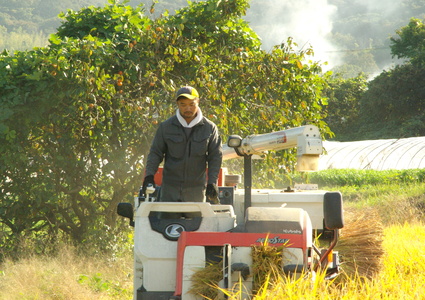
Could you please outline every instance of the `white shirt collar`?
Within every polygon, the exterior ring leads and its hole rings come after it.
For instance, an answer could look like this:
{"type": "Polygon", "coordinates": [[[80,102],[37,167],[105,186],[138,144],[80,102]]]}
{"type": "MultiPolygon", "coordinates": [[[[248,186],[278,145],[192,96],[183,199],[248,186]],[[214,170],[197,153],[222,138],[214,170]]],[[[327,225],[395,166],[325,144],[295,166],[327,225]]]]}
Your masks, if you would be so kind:
{"type": "Polygon", "coordinates": [[[178,109],[177,108],[176,115],[178,119],[178,120],[182,126],[187,128],[191,128],[197,124],[201,121],[203,117],[202,112],[200,108],[198,108],[198,110],[197,114],[193,120],[188,124],[187,124],[186,120],[182,117],[178,109]]]}

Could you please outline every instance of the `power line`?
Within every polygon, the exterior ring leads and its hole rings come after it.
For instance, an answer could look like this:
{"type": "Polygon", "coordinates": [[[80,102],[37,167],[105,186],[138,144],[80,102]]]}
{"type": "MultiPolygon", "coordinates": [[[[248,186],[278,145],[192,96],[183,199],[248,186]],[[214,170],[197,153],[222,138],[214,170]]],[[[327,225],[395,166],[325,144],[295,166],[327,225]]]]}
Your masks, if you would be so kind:
{"type": "Polygon", "coordinates": [[[356,52],[364,52],[374,50],[387,50],[390,48],[386,47],[371,47],[373,48],[356,49],[339,50],[335,50],[323,51],[326,53],[339,53],[356,52]]]}

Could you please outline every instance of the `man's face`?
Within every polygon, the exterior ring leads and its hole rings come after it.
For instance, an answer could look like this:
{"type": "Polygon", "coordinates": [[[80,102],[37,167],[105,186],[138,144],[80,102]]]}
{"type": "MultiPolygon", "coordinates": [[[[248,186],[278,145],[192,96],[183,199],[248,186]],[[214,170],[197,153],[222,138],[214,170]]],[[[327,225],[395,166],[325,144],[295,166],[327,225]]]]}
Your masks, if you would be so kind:
{"type": "Polygon", "coordinates": [[[177,103],[180,114],[185,120],[189,122],[194,119],[197,113],[199,108],[198,103],[199,105],[199,99],[191,100],[186,98],[182,98],[182,99],[177,100],[177,103]]]}

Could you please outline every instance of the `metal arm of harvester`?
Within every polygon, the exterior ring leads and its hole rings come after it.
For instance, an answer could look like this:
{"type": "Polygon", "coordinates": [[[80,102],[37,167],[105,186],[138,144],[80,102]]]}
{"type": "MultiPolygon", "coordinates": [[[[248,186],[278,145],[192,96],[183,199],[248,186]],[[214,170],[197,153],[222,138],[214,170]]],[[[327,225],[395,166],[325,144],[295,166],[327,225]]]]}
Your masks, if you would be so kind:
{"type": "Polygon", "coordinates": [[[261,154],[267,151],[275,151],[293,148],[297,147],[297,162],[296,169],[299,171],[314,171],[318,169],[318,158],[323,151],[322,140],[318,127],[311,125],[303,126],[265,134],[251,135],[243,139],[241,137],[234,135],[229,136],[227,144],[223,146],[223,159],[225,160],[243,156],[249,156],[257,154],[261,154]]]}
{"type": "Polygon", "coordinates": [[[223,160],[244,156],[244,185],[245,189],[244,200],[244,210],[246,214],[247,208],[251,206],[252,170],[252,163],[251,161],[252,155],[265,153],[263,152],[274,150],[274,151],[293,148],[297,147],[297,161],[296,170],[301,171],[316,171],[318,168],[318,160],[323,151],[322,141],[319,130],[316,126],[308,125],[265,134],[255,135],[251,135],[243,139],[240,136],[234,135],[229,136],[227,144],[223,146],[223,160]]]}

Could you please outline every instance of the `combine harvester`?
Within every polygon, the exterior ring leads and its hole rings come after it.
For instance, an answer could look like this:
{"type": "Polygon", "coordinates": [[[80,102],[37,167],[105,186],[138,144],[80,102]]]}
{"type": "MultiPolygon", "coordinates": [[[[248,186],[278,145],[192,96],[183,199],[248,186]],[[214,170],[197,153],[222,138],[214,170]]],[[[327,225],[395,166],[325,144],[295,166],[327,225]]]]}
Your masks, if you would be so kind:
{"type": "MultiPolygon", "coordinates": [[[[192,202],[157,202],[159,187],[135,198],[135,203],[119,203],[118,214],[130,219],[130,225],[134,226],[134,300],[197,300],[203,298],[189,292],[192,286],[192,276],[211,262],[219,263],[222,268],[223,275],[219,285],[222,289],[231,291],[233,287],[241,283],[248,298],[253,286],[252,266],[253,260],[251,253],[253,246],[260,246],[266,242],[272,246],[284,246],[282,270],[289,275],[297,276],[321,270],[325,270],[327,278],[334,278],[339,273],[339,262],[338,253],[333,250],[338,240],[339,231],[343,226],[342,197],[340,193],[318,190],[316,185],[301,185],[283,190],[269,189],[252,189],[252,156],[269,151],[297,148],[297,171],[317,171],[319,156],[323,153],[322,140],[318,128],[314,126],[309,125],[266,134],[248,136],[243,139],[238,136],[230,136],[223,150],[223,159],[244,158],[244,189],[237,189],[239,175],[227,175],[223,169],[219,184],[219,194],[220,204],[192,202]],[[319,241],[321,246],[314,244],[319,241]]],[[[160,171],[154,182],[161,183],[160,171]]]]}

